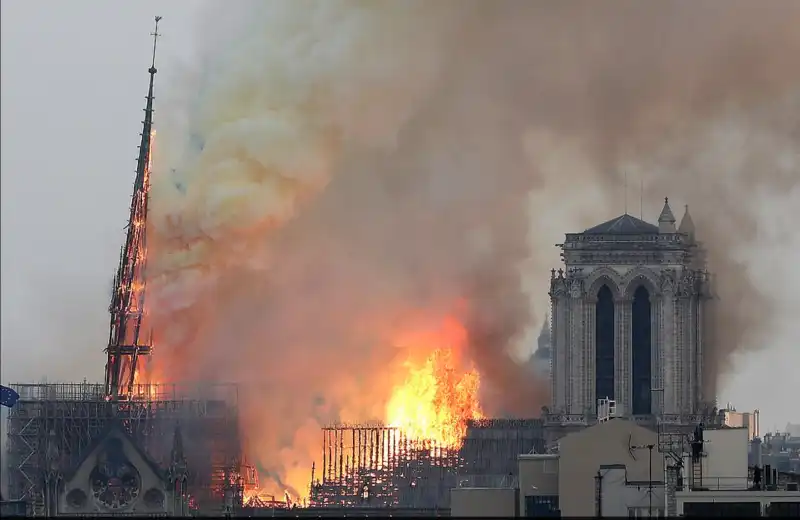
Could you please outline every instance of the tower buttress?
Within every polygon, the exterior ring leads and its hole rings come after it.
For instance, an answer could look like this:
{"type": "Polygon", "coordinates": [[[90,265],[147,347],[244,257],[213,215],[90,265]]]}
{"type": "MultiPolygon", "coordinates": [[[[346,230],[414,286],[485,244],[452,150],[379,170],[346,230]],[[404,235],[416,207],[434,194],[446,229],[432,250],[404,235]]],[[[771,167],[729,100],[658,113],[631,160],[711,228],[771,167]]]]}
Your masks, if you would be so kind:
{"type": "Polygon", "coordinates": [[[155,63],[159,16],[155,20],[152,62],[148,70],[150,77],[136,171],[125,244],[121,250],[120,261],[114,280],[114,288],[110,305],[110,329],[108,345],[106,349],[107,357],[105,384],[106,399],[113,401],[129,398],[136,382],[136,372],[141,356],[149,355],[151,350],[151,336],[143,333],[143,320],[145,312],[145,270],[147,257],[146,238],[147,209],[149,196],[153,123],[154,78],[157,71],[155,63]]]}

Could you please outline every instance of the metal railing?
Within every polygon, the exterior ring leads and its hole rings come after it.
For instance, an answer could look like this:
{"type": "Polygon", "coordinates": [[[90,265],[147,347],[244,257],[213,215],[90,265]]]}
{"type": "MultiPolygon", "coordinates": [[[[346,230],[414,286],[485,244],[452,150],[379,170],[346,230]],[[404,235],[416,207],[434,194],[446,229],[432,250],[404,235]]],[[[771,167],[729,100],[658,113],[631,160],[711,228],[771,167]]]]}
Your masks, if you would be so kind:
{"type": "MultiPolygon", "coordinates": [[[[238,386],[233,383],[220,383],[187,382],[183,383],[159,383],[134,385],[131,400],[136,401],[152,401],[217,400],[232,403],[238,403],[238,386]]],[[[105,386],[100,383],[85,383],[60,383],[14,384],[10,385],[19,395],[20,401],[99,401],[105,397],[105,386]]]]}
{"type": "Polygon", "coordinates": [[[518,477],[514,475],[461,475],[457,477],[457,488],[473,488],[510,489],[518,488],[518,477]]]}
{"type": "Polygon", "coordinates": [[[679,491],[738,491],[747,490],[753,487],[753,483],[751,479],[747,477],[723,477],[703,476],[700,482],[696,482],[692,483],[690,478],[684,477],[682,488],[675,488],[679,491]]]}

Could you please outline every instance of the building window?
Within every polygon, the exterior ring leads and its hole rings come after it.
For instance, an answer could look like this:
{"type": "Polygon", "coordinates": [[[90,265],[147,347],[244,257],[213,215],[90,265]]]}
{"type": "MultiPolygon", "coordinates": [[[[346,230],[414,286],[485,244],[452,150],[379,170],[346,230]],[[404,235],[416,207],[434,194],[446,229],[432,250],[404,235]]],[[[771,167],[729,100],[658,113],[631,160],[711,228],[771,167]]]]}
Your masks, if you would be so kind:
{"type": "Polygon", "coordinates": [[[635,415],[648,415],[652,413],[651,400],[651,307],[649,292],[643,285],[635,290],[632,305],[632,323],[631,327],[632,353],[632,407],[631,412],[635,415]]]}
{"type": "Polygon", "coordinates": [[[596,400],[606,398],[614,400],[615,349],[615,310],[612,292],[606,284],[599,289],[597,296],[595,324],[595,353],[596,357],[595,362],[596,381],[595,386],[596,400]]]}
{"type": "Polygon", "coordinates": [[[534,495],[525,497],[525,517],[561,517],[559,506],[559,495],[534,495]]]}

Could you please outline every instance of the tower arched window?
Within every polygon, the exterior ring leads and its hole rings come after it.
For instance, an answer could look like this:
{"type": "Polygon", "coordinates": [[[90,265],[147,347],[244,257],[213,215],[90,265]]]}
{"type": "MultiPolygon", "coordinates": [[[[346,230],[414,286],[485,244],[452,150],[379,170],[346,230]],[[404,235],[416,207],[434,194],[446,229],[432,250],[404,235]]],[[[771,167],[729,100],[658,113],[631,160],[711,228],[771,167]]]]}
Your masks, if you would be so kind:
{"type": "Polygon", "coordinates": [[[595,368],[596,376],[595,387],[596,399],[608,398],[614,400],[615,347],[615,306],[612,292],[607,285],[603,285],[598,291],[595,313],[595,337],[596,341],[595,350],[595,368]]]}

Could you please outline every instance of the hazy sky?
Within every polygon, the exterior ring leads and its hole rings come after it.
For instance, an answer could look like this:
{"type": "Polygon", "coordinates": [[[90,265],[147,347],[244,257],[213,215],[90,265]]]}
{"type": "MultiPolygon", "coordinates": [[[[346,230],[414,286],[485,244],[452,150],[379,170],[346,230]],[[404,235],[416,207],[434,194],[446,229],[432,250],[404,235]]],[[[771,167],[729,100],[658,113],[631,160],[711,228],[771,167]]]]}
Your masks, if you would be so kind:
{"type": "MultiPolygon", "coordinates": [[[[178,62],[191,57],[196,32],[197,1],[157,2],[152,0],[132,2],[2,0],[2,14],[2,248],[2,383],[30,380],[101,380],[104,362],[103,346],[107,343],[109,293],[127,218],[147,83],[153,15],[163,15],[158,63],[157,92],[178,68],[178,62]]],[[[751,354],[739,361],[738,375],[730,377],[720,401],[730,400],[742,410],[760,407],[764,412],[762,428],[783,427],[788,420],[800,420],[800,406],[788,396],[800,394],[797,378],[798,356],[796,346],[751,354]],[[784,381],[773,388],[769,381],[784,381]]]]}

